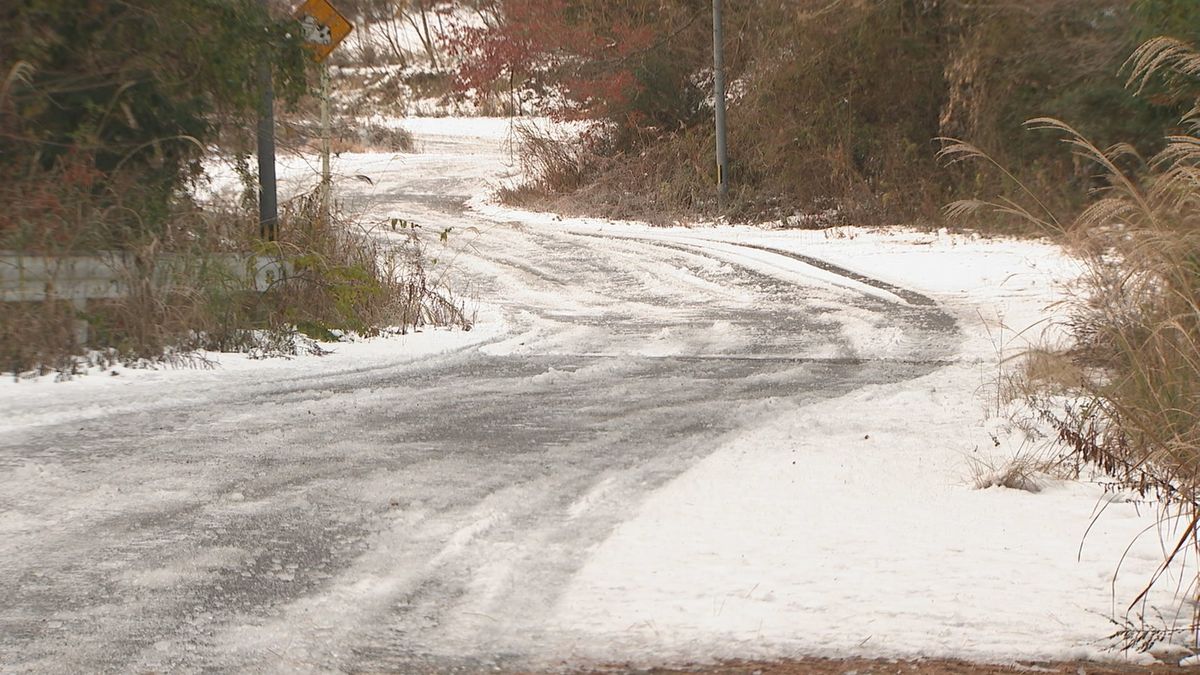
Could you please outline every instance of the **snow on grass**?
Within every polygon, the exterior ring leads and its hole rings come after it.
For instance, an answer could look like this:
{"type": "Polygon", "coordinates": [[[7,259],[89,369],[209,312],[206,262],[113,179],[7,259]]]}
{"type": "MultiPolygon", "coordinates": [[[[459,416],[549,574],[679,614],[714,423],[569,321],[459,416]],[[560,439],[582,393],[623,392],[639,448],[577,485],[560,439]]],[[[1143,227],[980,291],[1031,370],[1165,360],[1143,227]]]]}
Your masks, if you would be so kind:
{"type": "Polygon", "coordinates": [[[387,335],[348,342],[322,343],[323,356],[308,353],[292,357],[255,358],[241,353],[200,352],[186,358],[177,366],[161,364],[157,366],[94,368],[62,383],[55,375],[20,379],[0,378],[0,432],[90,418],[117,415],[122,412],[169,406],[219,396],[227,387],[248,387],[260,382],[276,382],[299,377],[311,378],[332,377],[351,372],[395,367],[447,352],[472,348],[493,340],[506,331],[503,319],[487,311],[472,330],[423,329],[402,335],[387,335]]]}

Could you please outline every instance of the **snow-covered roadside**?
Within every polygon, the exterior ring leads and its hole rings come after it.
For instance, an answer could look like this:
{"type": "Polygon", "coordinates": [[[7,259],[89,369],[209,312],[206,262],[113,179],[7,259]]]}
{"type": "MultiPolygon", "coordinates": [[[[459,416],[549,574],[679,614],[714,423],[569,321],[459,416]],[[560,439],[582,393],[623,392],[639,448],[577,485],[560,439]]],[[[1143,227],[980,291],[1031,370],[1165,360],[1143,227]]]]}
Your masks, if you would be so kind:
{"type": "MultiPolygon", "coordinates": [[[[427,327],[401,335],[392,334],[319,345],[323,356],[303,350],[292,357],[254,358],[248,354],[201,351],[165,363],[103,366],[80,363],[78,372],[69,378],[56,374],[33,377],[0,377],[0,433],[128,410],[190,402],[224,388],[299,377],[322,377],[348,372],[400,366],[432,356],[473,347],[496,340],[509,330],[503,315],[496,307],[480,304],[472,297],[466,299],[476,321],[471,331],[427,327]]],[[[384,202],[388,191],[397,187],[386,181],[377,184],[363,179],[404,173],[426,156],[395,153],[347,153],[335,159],[335,177],[346,213],[364,229],[379,234],[388,216],[406,217],[408,213],[393,213],[384,202]]],[[[452,144],[455,152],[470,155],[483,149],[489,157],[511,134],[511,121],[506,118],[415,118],[404,122],[425,142],[452,144]]],[[[314,188],[319,180],[319,160],[312,156],[288,154],[277,158],[280,196],[285,200],[314,188]]],[[[217,194],[236,195],[242,186],[231,165],[218,160],[206,167],[210,181],[200,192],[201,199],[217,194]]],[[[485,159],[459,180],[482,187],[498,172],[495,164],[485,159]]]]}
{"type": "Polygon", "coordinates": [[[427,328],[401,335],[389,335],[346,342],[319,344],[326,354],[303,353],[293,357],[254,358],[242,353],[199,352],[182,358],[177,365],[164,364],[130,367],[91,368],[65,382],[55,375],[18,379],[0,378],[0,433],[92,417],[119,415],[123,412],[198,401],[231,389],[299,378],[319,378],[354,372],[401,366],[443,353],[471,348],[493,340],[506,331],[502,317],[489,310],[481,313],[474,330],[427,328]]]}
{"type": "Polygon", "coordinates": [[[1096,487],[1073,483],[1054,483],[1038,494],[1000,488],[973,490],[965,458],[992,450],[966,370],[954,366],[901,387],[872,387],[843,398],[781,412],[778,422],[728,444],[647,500],[635,519],[622,525],[594,554],[558,605],[562,629],[579,635],[576,657],[641,660],[800,656],[949,657],[988,661],[1113,658],[1103,638],[1115,631],[1107,617],[1121,612],[1162,557],[1156,537],[1150,535],[1129,553],[1113,594],[1112,576],[1125,548],[1151,521],[1129,504],[1112,504],[1084,538],[1102,494],[1096,487]]]}
{"type": "MultiPolygon", "coordinates": [[[[1115,653],[1107,636],[1162,559],[1162,539],[1172,538],[1155,527],[1154,507],[1109,497],[1095,484],[1048,480],[1039,494],[1003,488],[977,489],[972,484],[972,459],[995,465],[1033,448],[1021,433],[1009,428],[994,401],[1006,358],[1037,343],[1062,339],[1049,320],[1079,270],[1078,263],[1050,243],[982,238],[961,234],[847,228],[818,232],[729,227],[651,229],[642,225],[524,213],[477,199],[472,206],[489,217],[599,234],[708,246],[710,242],[732,242],[793,251],[932,297],[958,320],[964,336],[957,361],[917,381],[865,388],[839,399],[780,411],[774,421],[727,444],[643,503],[637,515],[597,548],[558,604],[558,628],[574,638],[574,659],[650,663],[684,660],[796,656],[948,657],[987,661],[1149,658],[1115,653]]],[[[1175,619],[1174,578],[1161,585],[1146,616],[1175,619]]],[[[812,276],[827,282],[827,272],[813,268],[812,276]]]]}

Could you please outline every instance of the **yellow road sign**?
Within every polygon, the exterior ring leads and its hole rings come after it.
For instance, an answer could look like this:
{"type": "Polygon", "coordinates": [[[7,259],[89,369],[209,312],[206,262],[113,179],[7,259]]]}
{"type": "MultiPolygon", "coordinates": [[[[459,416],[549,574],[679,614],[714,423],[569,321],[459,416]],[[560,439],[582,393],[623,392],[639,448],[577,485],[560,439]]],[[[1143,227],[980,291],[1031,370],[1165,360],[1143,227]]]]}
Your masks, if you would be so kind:
{"type": "Polygon", "coordinates": [[[314,60],[320,62],[325,60],[336,47],[353,29],[353,25],[327,0],[307,0],[294,14],[301,24],[305,43],[312,51],[314,60]]]}

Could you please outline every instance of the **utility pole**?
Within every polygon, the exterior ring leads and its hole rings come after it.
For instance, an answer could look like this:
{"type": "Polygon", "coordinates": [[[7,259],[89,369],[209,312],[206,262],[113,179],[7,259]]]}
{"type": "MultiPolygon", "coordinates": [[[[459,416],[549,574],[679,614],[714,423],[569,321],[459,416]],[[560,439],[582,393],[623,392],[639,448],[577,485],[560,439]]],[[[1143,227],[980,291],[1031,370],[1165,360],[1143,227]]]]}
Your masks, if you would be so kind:
{"type": "MultiPolygon", "coordinates": [[[[259,53],[258,74],[261,96],[257,134],[258,145],[260,233],[261,238],[267,241],[275,241],[277,236],[278,216],[275,151],[274,99],[271,64],[268,50],[264,47],[259,53]]],[[[265,12],[269,13],[269,0],[259,0],[265,12]]]]}
{"type": "Polygon", "coordinates": [[[726,125],[726,97],[724,76],[722,0],[713,0],[713,48],[714,70],[714,99],[716,134],[716,151],[718,198],[718,207],[723,208],[728,198],[729,182],[726,125]]]}

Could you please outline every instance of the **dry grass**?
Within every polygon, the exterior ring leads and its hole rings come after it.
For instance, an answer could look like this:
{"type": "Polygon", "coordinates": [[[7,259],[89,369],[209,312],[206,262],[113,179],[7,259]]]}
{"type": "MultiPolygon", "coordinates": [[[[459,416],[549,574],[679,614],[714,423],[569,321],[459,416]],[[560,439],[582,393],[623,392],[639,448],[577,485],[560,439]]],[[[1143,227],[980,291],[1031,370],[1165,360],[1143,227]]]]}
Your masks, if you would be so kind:
{"type": "MultiPolygon", "coordinates": [[[[1165,148],[1146,162],[1126,143],[1101,148],[1070,126],[1056,119],[1034,119],[1029,126],[1058,133],[1079,159],[1095,167],[1104,180],[1088,206],[1071,223],[1061,224],[1043,202],[1033,199],[1028,207],[1015,200],[958,202],[949,209],[958,215],[984,210],[1026,219],[1046,231],[1068,233],[1086,266],[1080,293],[1065,307],[1065,323],[1076,343],[1068,353],[1040,352],[1027,361],[1022,393],[1079,461],[1094,466],[1122,487],[1155,498],[1160,506],[1164,559],[1158,572],[1130,606],[1132,612],[1169,569],[1200,549],[1200,330],[1200,108],[1183,119],[1183,132],[1165,138],[1165,148]]],[[[1130,87],[1141,88],[1161,73],[1176,77],[1200,73],[1200,55],[1178,41],[1162,38],[1145,43],[1127,63],[1130,87]]],[[[1123,628],[1123,640],[1137,647],[1148,647],[1162,630],[1139,621],[1137,626],[1123,628]]],[[[944,152],[949,158],[982,156],[968,144],[951,143],[944,152]]],[[[1200,588],[1194,582],[1183,591],[1194,596],[1200,588]]],[[[1192,635],[1200,624],[1199,613],[1193,617],[1192,635]]],[[[1025,475],[1020,470],[1011,472],[1019,484],[1025,475]]]]}
{"type": "MultiPolygon", "coordinates": [[[[361,121],[348,117],[338,117],[331,125],[331,151],[336,154],[346,152],[358,153],[365,152],[382,152],[411,153],[416,151],[416,142],[411,132],[402,128],[369,121],[361,121]]],[[[281,143],[289,152],[306,152],[315,153],[320,151],[322,131],[320,125],[307,122],[289,122],[284,126],[281,136],[281,143]]]]}
{"type": "Polygon", "coordinates": [[[528,125],[516,125],[512,142],[521,163],[523,178],[518,184],[501,187],[498,195],[504,202],[520,206],[532,206],[545,203],[549,199],[574,192],[587,185],[605,161],[597,151],[595,135],[578,138],[573,134],[557,132],[528,125]]]}
{"type": "Polygon", "coordinates": [[[1043,481],[1049,466],[1041,459],[1029,456],[1020,455],[1010,458],[968,457],[968,464],[971,475],[971,485],[977,489],[985,489],[999,487],[1037,493],[1043,489],[1043,481]]]}
{"type": "Polygon", "coordinates": [[[0,303],[0,373],[22,373],[34,369],[38,375],[53,372],[70,372],[75,368],[71,356],[80,352],[82,346],[78,344],[76,326],[78,318],[75,309],[67,302],[27,303],[0,303]]]}
{"type": "Polygon", "coordinates": [[[976,453],[967,457],[970,485],[976,489],[999,487],[1035,493],[1041,492],[1049,482],[1059,480],[1070,480],[1078,477],[1078,464],[1060,449],[1044,443],[1027,443],[1013,454],[1000,454],[976,453]]]}
{"type": "MultiPolygon", "coordinates": [[[[678,123],[610,129],[610,143],[596,146],[581,164],[575,156],[512,195],[525,203],[571,194],[570,202],[554,198],[554,205],[594,214],[656,221],[724,216],[734,220],[804,223],[814,226],[898,223],[941,224],[940,207],[955,194],[1009,194],[1012,185],[990,168],[962,165],[949,169],[936,165],[937,137],[955,136],[989,149],[1025,183],[1047,194],[1048,207],[1070,219],[1094,184],[1089,166],[1059,151],[1053,140],[1020,133],[1019,121],[1043,112],[1076,120],[1103,140],[1132,137],[1149,152],[1157,144],[1165,113],[1123,95],[1117,69],[1136,21],[1129,3],[1091,0],[1018,0],[1002,3],[917,3],[904,0],[829,3],[825,0],[801,0],[785,3],[744,3],[728,8],[729,134],[731,196],[720,210],[715,195],[715,135],[708,108],[678,123]]],[[[1028,234],[1036,229],[1024,218],[998,218],[970,223],[997,232],[1028,234]]],[[[693,72],[704,73],[711,63],[705,52],[693,72]]]]}
{"type": "Polygon", "coordinates": [[[1047,394],[1055,396],[1074,391],[1079,391],[1087,381],[1085,371],[1073,356],[1059,351],[1035,348],[1029,350],[1023,355],[1024,359],[1021,373],[1011,384],[1010,396],[1014,399],[1028,399],[1033,393],[1047,394]]]}
{"type": "Polygon", "coordinates": [[[442,277],[431,277],[426,268],[428,257],[421,239],[410,229],[399,244],[378,237],[361,224],[335,216],[332,223],[324,223],[319,216],[319,201],[315,192],[302,195],[291,203],[278,245],[280,253],[294,265],[294,274],[262,297],[269,327],[292,326],[317,339],[333,339],[337,334],[352,333],[370,336],[385,330],[404,332],[422,326],[455,326],[470,330],[473,321],[462,301],[456,299],[442,277]]]}
{"type": "MultiPolygon", "coordinates": [[[[280,240],[269,244],[254,241],[254,217],[234,210],[192,213],[169,229],[172,239],[149,239],[126,253],[133,266],[118,271],[130,292],[115,300],[91,300],[82,309],[65,302],[0,303],[0,372],[19,374],[54,372],[69,375],[83,366],[116,362],[195,362],[188,355],[199,350],[243,351],[259,355],[295,353],[299,350],[321,351],[311,340],[335,340],[350,334],[369,336],[385,331],[403,332],[419,326],[455,326],[469,330],[473,321],[463,302],[455,298],[441,276],[431,277],[426,270],[427,255],[416,233],[396,245],[337,215],[328,224],[321,219],[315,191],[289,202],[281,213],[280,240]],[[239,251],[287,261],[294,273],[261,292],[254,290],[247,274],[228,266],[226,251],[239,251]],[[82,319],[89,325],[87,342],[80,342],[77,328],[82,319]]],[[[87,253],[66,247],[48,254],[87,253]]]]}

